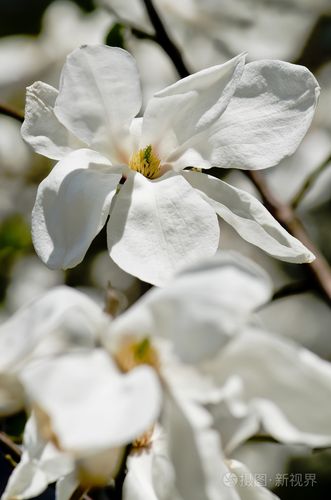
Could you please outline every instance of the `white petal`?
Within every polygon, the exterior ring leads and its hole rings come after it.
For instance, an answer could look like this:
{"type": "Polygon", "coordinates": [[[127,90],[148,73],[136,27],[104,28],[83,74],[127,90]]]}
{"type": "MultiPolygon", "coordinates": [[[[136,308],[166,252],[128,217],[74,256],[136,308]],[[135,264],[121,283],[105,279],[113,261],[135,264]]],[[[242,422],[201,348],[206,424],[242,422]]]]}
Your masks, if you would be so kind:
{"type": "Polygon", "coordinates": [[[72,495],[79,485],[75,472],[72,473],[62,477],[56,483],[56,500],[70,500],[70,499],[72,495]]]}
{"type": "Polygon", "coordinates": [[[47,478],[43,471],[39,469],[35,463],[29,461],[25,462],[21,461],[12,473],[2,496],[2,500],[10,500],[14,499],[18,500],[31,498],[35,498],[47,488],[48,484],[47,478]]]}
{"type": "Polygon", "coordinates": [[[193,145],[213,166],[229,168],[259,169],[273,166],[279,163],[283,158],[292,154],[299,145],[311,123],[319,94],[319,89],[317,81],[307,68],[279,61],[270,61],[266,60],[247,64],[243,76],[231,101],[225,112],[212,131],[202,137],[200,142],[193,145]]]}
{"type": "Polygon", "coordinates": [[[61,122],[83,141],[90,145],[101,142],[106,143],[111,143],[116,135],[124,128],[129,126],[132,120],[140,110],[141,104],[141,92],[137,69],[133,58],[129,53],[119,48],[103,46],[83,46],[70,54],[62,71],[59,95],[56,101],[55,112],[61,122]]]}
{"type": "Polygon", "coordinates": [[[153,335],[171,340],[177,353],[184,361],[195,362],[210,356],[219,350],[240,328],[252,311],[267,301],[271,293],[271,283],[265,273],[256,264],[235,253],[223,252],[212,258],[206,259],[177,275],[167,288],[154,289],[147,293],[132,307],[113,322],[108,337],[104,339],[111,346],[118,336],[128,333],[139,335],[153,335]]]}
{"type": "Polygon", "coordinates": [[[20,376],[30,400],[44,410],[50,419],[52,430],[58,438],[61,448],[75,454],[77,458],[126,445],[150,428],[158,417],[161,401],[161,390],[157,377],[152,369],[146,366],[139,367],[124,375],[119,372],[107,354],[101,350],[96,350],[92,353],[70,355],[28,365],[20,376]]]}
{"type": "Polygon", "coordinates": [[[241,377],[244,389],[244,398],[250,405],[253,412],[259,415],[265,430],[278,440],[288,443],[300,443],[317,447],[331,444],[331,367],[329,363],[319,358],[305,349],[288,342],[262,332],[250,331],[235,339],[225,347],[214,366],[213,374],[218,383],[223,383],[229,376],[234,375],[241,377]]]}
{"type": "Polygon", "coordinates": [[[199,190],[205,200],[207,200],[219,215],[239,233],[242,238],[251,243],[257,246],[272,256],[284,261],[298,263],[311,262],[315,257],[301,242],[292,236],[277,222],[263,205],[253,196],[247,192],[234,187],[214,177],[196,172],[183,172],[183,174],[193,187],[199,190]]]}
{"type": "Polygon", "coordinates": [[[275,500],[279,498],[261,485],[245,465],[236,460],[229,460],[227,463],[230,472],[226,473],[223,479],[224,482],[228,485],[234,486],[239,496],[240,500],[275,500]]]}
{"type": "Polygon", "coordinates": [[[0,327],[0,372],[7,372],[17,370],[26,362],[31,359],[42,344],[45,351],[50,353],[53,346],[55,352],[65,351],[73,347],[83,347],[92,348],[96,340],[98,329],[104,324],[105,318],[97,305],[83,294],[69,287],[62,286],[53,289],[46,293],[40,298],[35,300],[21,309],[0,327]],[[47,349],[46,343],[50,343],[47,349]]]}
{"type": "Polygon", "coordinates": [[[154,181],[149,180],[140,174],[134,174],[129,176],[116,198],[108,226],[108,246],[111,257],[122,269],[143,280],[156,285],[161,286],[167,282],[176,270],[200,257],[214,254],[218,246],[219,236],[219,229],[217,220],[214,210],[198,196],[182,176],[167,174],[154,181]]]}
{"type": "Polygon", "coordinates": [[[226,108],[234,92],[242,74],[245,56],[240,55],[224,64],[205,69],[181,80],[159,92],[149,101],[144,116],[142,138],[144,144],[153,144],[161,149],[160,154],[164,157],[165,153],[162,149],[161,143],[167,139],[168,134],[175,137],[175,145],[180,145],[189,138],[207,129],[219,118],[226,108]]]}
{"type": "Polygon", "coordinates": [[[222,481],[222,477],[226,470],[220,446],[219,435],[211,429],[211,420],[209,414],[202,408],[187,402],[177,400],[172,396],[168,395],[165,400],[165,415],[164,420],[169,446],[169,454],[174,466],[176,476],[175,481],[176,488],[183,499],[198,500],[217,500],[221,498],[225,500],[240,500],[233,488],[226,487],[222,481]]]}
{"type": "Polygon", "coordinates": [[[56,165],[48,176],[39,186],[35,204],[32,214],[32,235],[35,248],[39,256],[52,269],[73,267],[82,261],[91,242],[103,226],[109,214],[109,208],[121,175],[118,169],[112,169],[106,159],[93,151],[83,148],[68,155],[56,165]]]}
{"type": "Polygon", "coordinates": [[[33,148],[36,152],[53,159],[60,159],[75,149],[83,147],[83,143],[70,133],[58,120],[54,113],[54,106],[58,93],[56,89],[45,83],[41,82],[36,82],[27,88],[25,112],[25,119],[21,131],[23,137],[33,148]]]}

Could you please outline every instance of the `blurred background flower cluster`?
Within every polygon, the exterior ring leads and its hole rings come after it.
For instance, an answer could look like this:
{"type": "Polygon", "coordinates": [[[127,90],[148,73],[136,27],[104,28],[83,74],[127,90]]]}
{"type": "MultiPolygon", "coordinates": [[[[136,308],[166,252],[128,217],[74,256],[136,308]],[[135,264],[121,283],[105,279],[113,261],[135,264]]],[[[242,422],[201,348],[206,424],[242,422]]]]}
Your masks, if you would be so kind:
{"type": "MultiPolygon", "coordinates": [[[[155,4],[170,34],[180,49],[185,62],[192,71],[223,62],[242,52],[247,52],[249,61],[260,59],[280,59],[305,65],[314,73],[321,87],[321,96],[313,125],[296,153],[276,167],[263,173],[275,196],[284,201],[291,202],[304,224],[311,238],[330,263],[331,255],[331,0],[155,0],[155,4]]],[[[154,34],[139,0],[0,0],[0,104],[24,113],[25,88],[38,79],[58,87],[60,72],[67,54],[80,45],[104,43],[125,48],[135,56],[142,79],[144,102],[156,91],[177,80],[178,76],[168,57],[154,41],[154,34]]],[[[35,154],[20,136],[20,121],[0,113],[0,323],[24,304],[44,291],[62,283],[82,289],[102,305],[108,282],[121,294],[123,309],[133,303],[147,289],[147,285],[123,272],[111,261],[105,249],[105,232],[101,232],[95,240],[82,264],[67,272],[50,270],[35,256],[30,235],[30,218],[37,187],[53,166],[50,161],[35,154]]],[[[263,266],[274,280],[275,299],[260,313],[260,321],[269,329],[294,340],[331,362],[330,309],[318,292],[312,288],[302,267],[277,261],[242,240],[227,225],[222,225],[223,248],[238,250],[263,266]]],[[[315,489],[275,486],[275,491],[281,499],[327,498],[331,483],[331,452],[324,451],[308,457],[301,446],[280,447],[277,443],[264,443],[263,463],[254,450],[255,443],[251,441],[238,450],[238,459],[243,459],[255,473],[297,472],[319,474],[320,480],[315,489]]],[[[221,174],[229,183],[259,195],[246,177],[240,171],[221,174]]],[[[0,449],[0,494],[12,467],[0,449]]],[[[6,432],[14,436],[19,434],[22,423],[19,416],[6,421],[6,432]]]]}

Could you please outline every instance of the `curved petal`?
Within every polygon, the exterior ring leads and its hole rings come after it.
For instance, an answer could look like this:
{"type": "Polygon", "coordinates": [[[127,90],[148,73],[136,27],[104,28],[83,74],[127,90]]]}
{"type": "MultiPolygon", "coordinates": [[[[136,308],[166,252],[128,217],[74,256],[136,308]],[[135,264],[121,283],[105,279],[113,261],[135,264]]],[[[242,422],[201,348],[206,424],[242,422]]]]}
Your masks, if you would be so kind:
{"type": "Polygon", "coordinates": [[[305,444],[309,446],[329,446],[331,442],[331,368],[330,364],[303,348],[270,334],[253,330],[249,330],[228,344],[217,359],[212,372],[214,377],[218,383],[222,384],[229,376],[236,375],[240,377],[244,386],[243,396],[253,413],[257,414],[262,422],[264,430],[280,441],[290,443],[305,444]]]}
{"type": "Polygon", "coordinates": [[[88,353],[74,353],[28,365],[20,375],[29,400],[44,411],[46,415],[39,414],[39,423],[43,424],[43,418],[47,418],[51,424],[50,432],[56,435],[62,449],[70,451],[78,459],[96,453],[125,445],[145,432],[152,426],[158,417],[161,404],[161,387],[154,370],[147,366],[141,366],[124,375],[119,371],[105,351],[98,349],[88,353]]]}
{"type": "Polygon", "coordinates": [[[21,131],[24,140],[30,144],[36,152],[53,159],[60,159],[72,151],[79,148],[84,147],[83,143],[68,131],[58,120],[54,113],[54,106],[58,93],[56,89],[45,83],[41,82],[36,82],[27,88],[25,112],[25,119],[21,131]]]}
{"type": "Polygon", "coordinates": [[[10,477],[5,490],[2,495],[2,500],[23,499],[34,498],[41,494],[48,486],[48,481],[46,475],[38,466],[38,465],[31,461],[21,461],[13,471],[10,477]]]}
{"type": "Polygon", "coordinates": [[[169,136],[175,139],[174,146],[181,144],[193,136],[211,127],[219,118],[226,108],[237,86],[243,71],[245,54],[238,56],[224,64],[205,69],[181,80],[159,92],[151,99],[147,105],[143,121],[142,140],[144,144],[152,144],[158,148],[162,158],[165,154],[162,150],[162,142],[169,141],[169,136]]]}
{"type": "Polygon", "coordinates": [[[109,213],[110,204],[121,176],[119,169],[111,169],[110,163],[106,159],[95,152],[87,149],[80,149],[68,155],[56,165],[48,176],[39,186],[35,203],[32,214],[32,234],[34,246],[40,258],[52,269],[73,267],[82,261],[91,242],[104,225],[109,213]]]}
{"type": "Polygon", "coordinates": [[[223,477],[223,481],[226,486],[234,487],[239,496],[240,500],[277,500],[279,498],[266,488],[261,485],[256,478],[244,464],[236,460],[228,460],[227,463],[229,470],[223,477]]]}
{"type": "Polygon", "coordinates": [[[266,60],[246,64],[242,78],[230,103],[225,112],[209,134],[205,134],[191,146],[196,148],[205,159],[209,160],[212,166],[226,168],[260,169],[276,165],[284,158],[294,153],[310,126],[314,113],[319,93],[319,87],[317,81],[307,68],[280,61],[270,61],[266,60]]]}
{"type": "Polygon", "coordinates": [[[55,113],[61,122],[78,137],[89,145],[101,144],[105,146],[109,143],[116,141],[116,137],[123,128],[129,127],[130,123],[139,111],[141,106],[141,93],[139,79],[135,61],[129,53],[119,48],[103,46],[83,46],[69,54],[61,75],[60,90],[55,106],[55,113]]]}
{"type": "Polygon", "coordinates": [[[178,269],[200,257],[214,254],[218,246],[219,236],[219,229],[217,220],[214,210],[200,198],[181,175],[165,175],[155,181],[151,181],[138,173],[130,175],[117,196],[108,225],[108,246],[111,258],[125,271],[145,281],[160,286],[164,284],[173,274],[178,269]]]}
{"type": "Polygon", "coordinates": [[[247,192],[234,187],[214,177],[196,172],[190,172],[186,171],[183,174],[193,187],[199,190],[204,199],[209,202],[219,216],[229,224],[247,241],[255,245],[274,257],[288,262],[301,263],[313,261],[315,257],[301,242],[292,236],[279,224],[262,204],[253,196],[247,192]]]}
{"type": "Polygon", "coordinates": [[[267,301],[271,294],[271,282],[261,268],[239,254],[222,252],[183,271],[173,279],[168,287],[161,289],[154,289],[147,293],[132,307],[113,322],[109,337],[105,338],[110,347],[112,342],[116,342],[116,338],[126,333],[138,335],[153,335],[171,340],[178,355],[186,362],[197,362],[217,352],[239,329],[246,321],[250,313],[267,301]]]}
{"type": "Polygon", "coordinates": [[[234,488],[227,487],[222,481],[222,477],[226,469],[220,444],[219,435],[212,428],[212,418],[205,409],[191,402],[177,399],[169,394],[165,397],[164,412],[164,423],[167,435],[169,450],[169,455],[173,463],[175,472],[175,485],[182,499],[199,500],[240,500],[234,488]]]}

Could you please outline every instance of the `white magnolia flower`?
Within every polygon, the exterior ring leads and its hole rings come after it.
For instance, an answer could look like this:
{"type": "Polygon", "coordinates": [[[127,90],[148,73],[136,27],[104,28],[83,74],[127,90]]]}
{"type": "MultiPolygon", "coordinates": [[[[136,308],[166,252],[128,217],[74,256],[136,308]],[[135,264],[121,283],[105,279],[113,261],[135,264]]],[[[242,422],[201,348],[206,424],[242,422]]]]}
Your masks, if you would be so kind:
{"type": "Polygon", "coordinates": [[[215,254],[219,241],[218,215],[234,227],[241,236],[277,258],[293,262],[310,262],[314,257],[301,243],[286,232],[254,197],[206,174],[184,170],[188,166],[256,169],[274,166],[285,156],[293,153],[305,134],[313,116],[318,93],[318,84],[308,69],[277,61],[263,61],[244,65],[244,54],[222,65],[209,68],[186,78],[156,94],[148,104],[143,118],[135,118],[141,106],[141,95],[137,69],[131,56],[121,49],[102,46],[84,46],[69,55],[61,76],[60,92],[40,81],[27,89],[26,120],[22,128],[23,137],[40,153],[59,160],[47,178],[40,184],[32,216],[34,246],[41,259],[51,268],[70,268],[81,262],[92,240],[110,217],[107,227],[109,256],[124,270],[146,281],[160,286],[167,281],[174,271],[198,257],[215,254]]]}

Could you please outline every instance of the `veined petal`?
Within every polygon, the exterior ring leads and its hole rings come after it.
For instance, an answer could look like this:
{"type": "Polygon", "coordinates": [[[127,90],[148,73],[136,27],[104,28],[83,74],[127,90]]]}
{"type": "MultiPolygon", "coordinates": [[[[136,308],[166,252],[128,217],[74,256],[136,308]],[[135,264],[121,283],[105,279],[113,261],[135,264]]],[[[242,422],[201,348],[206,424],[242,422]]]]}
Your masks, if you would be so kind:
{"type": "Polygon", "coordinates": [[[243,71],[245,55],[242,54],[224,64],[205,69],[181,80],[157,93],[148,103],[144,115],[142,135],[142,143],[147,144],[153,144],[160,149],[159,153],[163,158],[166,153],[162,151],[162,142],[174,138],[174,146],[178,146],[193,136],[209,128],[219,118],[226,108],[237,86],[243,71]]]}
{"type": "Polygon", "coordinates": [[[54,107],[55,101],[58,95],[58,91],[48,84],[41,82],[36,82],[27,88],[25,112],[25,119],[21,131],[24,140],[30,144],[36,152],[53,159],[60,159],[72,151],[79,148],[84,147],[83,143],[67,130],[58,120],[54,113],[54,107]]]}
{"type": "Polygon", "coordinates": [[[215,256],[195,264],[176,275],[168,287],[148,291],[137,303],[113,322],[105,340],[110,347],[117,338],[126,333],[140,336],[148,334],[168,339],[173,343],[175,351],[183,361],[194,363],[212,356],[235,334],[246,321],[251,312],[269,299],[272,291],[271,283],[267,275],[254,263],[236,253],[222,252],[215,256]]]}
{"type": "Polygon", "coordinates": [[[242,77],[231,101],[225,112],[209,133],[204,135],[191,146],[195,148],[215,167],[230,168],[259,169],[273,166],[277,164],[284,158],[294,153],[310,126],[314,113],[319,93],[319,87],[317,81],[307,68],[280,61],[273,61],[265,60],[247,64],[242,77]]]}
{"type": "Polygon", "coordinates": [[[120,169],[112,168],[108,160],[97,153],[87,149],[80,149],[68,155],[56,165],[48,176],[39,186],[35,203],[32,214],[32,235],[35,248],[40,258],[52,269],[73,267],[82,261],[91,242],[103,226],[109,214],[109,208],[121,175],[120,169]]]}
{"type": "Polygon", "coordinates": [[[310,262],[314,259],[314,255],[298,240],[292,236],[279,224],[262,204],[253,196],[247,192],[234,187],[225,182],[211,176],[194,172],[184,171],[183,175],[190,183],[194,187],[199,190],[204,199],[208,201],[215,210],[217,214],[229,224],[247,241],[255,245],[274,257],[288,262],[299,263],[310,262]]]}
{"type": "Polygon", "coordinates": [[[331,442],[331,365],[304,348],[267,333],[253,330],[249,330],[237,337],[226,346],[213,365],[212,373],[216,382],[221,384],[231,376],[235,375],[241,378],[243,386],[243,396],[253,412],[258,415],[265,431],[282,442],[304,444],[311,446],[329,446],[331,442]]]}
{"type": "Polygon", "coordinates": [[[217,250],[219,238],[219,229],[217,220],[214,210],[196,194],[182,176],[178,175],[167,174],[154,181],[150,181],[139,173],[135,173],[130,175],[117,196],[108,225],[108,246],[111,258],[125,271],[143,280],[156,285],[161,286],[167,282],[176,270],[200,257],[214,254],[217,250]]]}
{"type": "Polygon", "coordinates": [[[43,410],[45,417],[50,419],[51,432],[55,434],[62,449],[70,451],[77,460],[101,452],[126,445],[149,429],[157,419],[161,404],[161,388],[156,374],[149,366],[141,366],[124,375],[120,372],[105,351],[98,349],[88,353],[73,353],[56,358],[29,364],[20,375],[29,401],[43,410]]]}
{"type": "MultiPolygon", "coordinates": [[[[129,127],[130,123],[139,111],[141,106],[141,92],[137,68],[134,60],[129,53],[119,48],[103,46],[83,46],[69,54],[61,75],[60,90],[55,106],[55,112],[60,121],[78,137],[90,146],[98,144],[105,148],[109,144],[116,142],[118,134],[124,129],[129,127]]],[[[115,150],[117,145],[111,144],[115,150]]]]}

